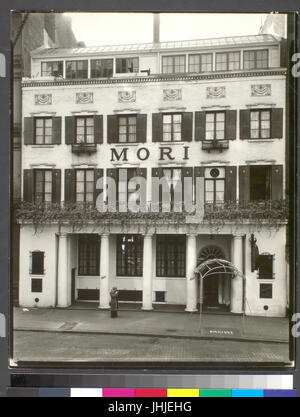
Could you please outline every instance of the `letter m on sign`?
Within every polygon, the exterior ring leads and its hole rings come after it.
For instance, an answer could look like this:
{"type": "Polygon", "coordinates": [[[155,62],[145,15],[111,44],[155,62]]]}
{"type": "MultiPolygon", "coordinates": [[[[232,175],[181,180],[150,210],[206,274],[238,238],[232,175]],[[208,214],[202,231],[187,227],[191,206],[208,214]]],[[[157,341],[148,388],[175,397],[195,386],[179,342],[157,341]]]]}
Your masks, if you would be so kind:
{"type": "Polygon", "coordinates": [[[4,78],[5,76],[6,78],[6,59],[4,55],[5,54],[0,53],[0,77],[4,78]]]}

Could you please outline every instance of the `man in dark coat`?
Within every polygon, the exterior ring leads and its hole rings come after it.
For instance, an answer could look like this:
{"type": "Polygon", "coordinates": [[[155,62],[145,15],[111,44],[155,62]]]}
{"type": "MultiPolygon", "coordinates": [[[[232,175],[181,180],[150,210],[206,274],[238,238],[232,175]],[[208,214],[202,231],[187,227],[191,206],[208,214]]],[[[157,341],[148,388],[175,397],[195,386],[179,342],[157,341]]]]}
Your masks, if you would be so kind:
{"type": "Polygon", "coordinates": [[[111,318],[113,318],[117,317],[118,305],[118,293],[119,293],[116,287],[113,287],[111,291],[110,290],[111,302],[110,304],[111,308],[111,318]]]}

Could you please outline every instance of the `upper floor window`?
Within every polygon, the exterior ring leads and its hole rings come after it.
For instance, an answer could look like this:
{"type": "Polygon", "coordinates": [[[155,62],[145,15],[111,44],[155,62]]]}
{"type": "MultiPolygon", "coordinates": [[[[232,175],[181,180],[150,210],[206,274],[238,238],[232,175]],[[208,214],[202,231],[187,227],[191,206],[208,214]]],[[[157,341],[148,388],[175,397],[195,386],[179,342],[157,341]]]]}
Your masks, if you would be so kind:
{"type": "Polygon", "coordinates": [[[250,112],[250,133],[251,139],[261,139],[270,138],[271,136],[271,111],[269,110],[256,110],[250,112]]]}
{"type": "Polygon", "coordinates": [[[116,73],[135,73],[139,72],[139,58],[137,57],[135,58],[117,58],[116,61],[116,73]]]}
{"type": "Polygon", "coordinates": [[[171,73],[181,73],[185,72],[185,59],[186,59],[184,55],[180,55],[178,56],[166,56],[162,57],[162,73],[170,74],[171,73]]]}
{"type": "Polygon", "coordinates": [[[121,143],[132,142],[136,142],[137,138],[136,139],[137,118],[138,117],[130,115],[126,115],[124,116],[119,116],[118,119],[118,124],[119,142],[121,143]]]}
{"type": "Polygon", "coordinates": [[[52,144],[52,127],[53,129],[52,122],[52,118],[35,118],[35,128],[34,143],[37,144],[52,144]]]}
{"type": "Polygon", "coordinates": [[[67,61],[66,64],[66,78],[69,79],[84,78],[88,78],[88,61],[86,60],[79,60],[77,61],[67,61]]]}
{"type": "Polygon", "coordinates": [[[205,135],[205,139],[208,140],[220,140],[225,139],[225,113],[223,112],[207,112],[206,115],[205,135]]]}
{"type": "Polygon", "coordinates": [[[193,55],[189,55],[189,72],[205,72],[212,71],[213,67],[213,55],[211,54],[197,54],[193,55]]]}
{"type": "Polygon", "coordinates": [[[76,143],[94,143],[94,119],[93,115],[88,117],[77,117],[76,120],[76,143]]]}
{"type": "Polygon", "coordinates": [[[106,77],[111,77],[113,74],[113,60],[111,59],[100,59],[96,60],[91,60],[91,78],[106,77]]]}
{"type": "Polygon", "coordinates": [[[220,204],[224,203],[225,197],[225,168],[205,168],[205,203],[220,204]]]}
{"type": "Polygon", "coordinates": [[[244,69],[252,69],[267,68],[268,66],[268,50],[256,50],[254,51],[244,51],[244,69]]]}
{"type": "Polygon", "coordinates": [[[52,202],[52,185],[53,175],[52,170],[35,170],[34,173],[34,200],[36,203],[43,202],[52,202]]]}
{"type": "Polygon", "coordinates": [[[41,75],[44,76],[54,76],[56,77],[63,76],[63,61],[50,61],[48,62],[42,62],[41,65],[41,75]]]}
{"type": "MultiPolygon", "coordinates": [[[[182,200],[184,185],[184,180],[182,176],[182,168],[162,168],[162,176],[166,181],[168,185],[168,192],[169,198],[166,198],[166,207],[169,207],[173,211],[174,208],[182,208],[182,200]],[[177,191],[179,199],[175,195],[177,191]],[[169,205],[168,200],[170,203],[169,205]]],[[[163,197],[161,194],[161,200],[163,197]]]]}
{"type": "Polygon", "coordinates": [[[271,188],[272,179],[271,166],[250,166],[250,201],[263,200],[271,200],[271,188]]]}
{"type": "Polygon", "coordinates": [[[76,169],[76,202],[93,202],[94,200],[94,170],[92,169],[81,169],[83,170],[78,169],[77,171],[76,169]]]}
{"type": "Polygon", "coordinates": [[[182,139],[182,114],[174,113],[172,114],[164,114],[163,117],[163,141],[168,141],[166,142],[175,141],[181,141],[182,139]]]}
{"type": "Polygon", "coordinates": [[[226,52],[224,53],[216,53],[216,70],[218,71],[239,70],[240,68],[240,52],[226,52]]]}

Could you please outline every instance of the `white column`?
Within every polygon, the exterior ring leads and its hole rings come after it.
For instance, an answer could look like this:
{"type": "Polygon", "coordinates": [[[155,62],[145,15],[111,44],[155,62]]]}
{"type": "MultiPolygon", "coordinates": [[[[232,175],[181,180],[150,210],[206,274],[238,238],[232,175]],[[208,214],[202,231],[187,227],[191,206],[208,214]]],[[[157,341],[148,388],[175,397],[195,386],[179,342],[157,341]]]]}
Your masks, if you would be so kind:
{"type": "Polygon", "coordinates": [[[69,271],[68,270],[68,234],[61,234],[59,237],[58,263],[58,307],[68,307],[69,305],[68,298],[69,300],[68,293],[68,281],[70,277],[68,275],[69,271]]]}
{"type": "MultiPolygon", "coordinates": [[[[243,280],[242,276],[238,275],[233,278],[231,282],[231,313],[243,313],[243,280]]],[[[243,235],[233,235],[233,260],[232,262],[237,269],[243,274],[243,235]]]]}
{"type": "Polygon", "coordinates": [[[143,301],[142,310],[153,310],[152,303],[152,280],[153,276],[152,267],[153,262],[152,243],[152,234],[144,235],[143,263],[143,301]]]}
{"type": "Polygon", "coordinates": [[[186,306],[185,311],[192,312],[197,311],[197,280],[194,276],[194,270],[196,266],[197,260],[196,239],[196,235],[192,234],[187,235],[186,270],[186,279],[187,291],[186,298],[187,296],[186,302],[186,306]]]}
{"type": "Polygon", "coordinates": [[[99,309],[109,309],[110,298],[109,289],[109,234],[101,234],[100,257],[100,284],[99,286],[100,292],[99,309]]]}

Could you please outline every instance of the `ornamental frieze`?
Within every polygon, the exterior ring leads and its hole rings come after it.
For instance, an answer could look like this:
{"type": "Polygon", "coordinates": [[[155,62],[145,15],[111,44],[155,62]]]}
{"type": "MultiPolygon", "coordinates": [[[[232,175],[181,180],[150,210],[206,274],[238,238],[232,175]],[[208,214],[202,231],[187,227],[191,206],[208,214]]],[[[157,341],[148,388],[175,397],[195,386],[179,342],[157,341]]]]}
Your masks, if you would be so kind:
{"type": "Polygon", "coordinates": [[[81,93],[76,93],[76,104],[84,104],[93,103],[93,93],[91,92],[79,92],[81,93]]]}
{"type": "Polygon", "coordinates": [[[225,87],[207,87],[207,98],[224,98],[225,96],[225,87]]]}
{"type": "Polygon", "coordinates": [[[182,98],[182,90],[180,89],[166,89],[164,90],[163,91],[163,100],[166,101],[170,101],[181,100],[182,98]]]}
{"type": "Polygon", "coordinates": [[[259,84],[257,85],[251,85],[251,96],[259,97],[260,96],[271,96],[271,84],[259,84]]]}
{"type": "Polygon", "coordinates": [[[36,94],[35,97],[35,105],[51,105],[52,103],[52,94],[36,94]]]}
{"type": "Polygon", "coordinates": [[[119,91],[118,94],[118,102],[123,103],[136,102],[136,91],[119,91]]]}

